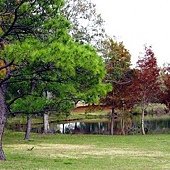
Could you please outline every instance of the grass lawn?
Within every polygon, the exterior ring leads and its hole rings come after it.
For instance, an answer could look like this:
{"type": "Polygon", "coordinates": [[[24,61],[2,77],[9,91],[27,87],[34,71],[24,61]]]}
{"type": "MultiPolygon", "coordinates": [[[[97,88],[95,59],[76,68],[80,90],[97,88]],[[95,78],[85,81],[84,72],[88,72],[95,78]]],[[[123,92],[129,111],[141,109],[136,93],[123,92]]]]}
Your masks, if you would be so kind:
{"type": "Polygon", "coordinates": [[[99,169],[106,170],[145,170],[170,169],[170,135],[161,135],[131,136],[115,136],[93,135],[63,135],[59,134],[55,135],[49,135],[31,134],[31,141],[23,141],[24,134],[22,133],[11,132],[7,131],[4,137],[4,149],[8,160],[4,162],[0,162],[0,169],[22,170],[20,169],[29,170],[39,169],[48,170],[57,170],[55,169],[64,170],[101,170],[99,169]],[[28,149],[33,148],[31,151],[28,149]]]}

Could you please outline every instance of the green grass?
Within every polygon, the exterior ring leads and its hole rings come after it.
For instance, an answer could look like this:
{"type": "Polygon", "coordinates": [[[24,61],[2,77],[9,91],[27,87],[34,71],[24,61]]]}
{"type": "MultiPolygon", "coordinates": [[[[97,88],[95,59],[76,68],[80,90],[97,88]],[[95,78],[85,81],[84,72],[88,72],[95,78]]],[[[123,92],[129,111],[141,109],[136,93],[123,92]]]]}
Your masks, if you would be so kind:
{"type": "Polygon", "coordinates": [[[169,169],[170,165],[170,135],[166,135],[128,136],[115,136],[93,135],[63,135],[59,134],[55,135],[49,135],[31,134],[31,141],[24,141],[23,138],[24,134],[22,133],[11,132],[7,131],[4,137],[4,149],[8,160],[4,162],[0,162],[0,169],[32,170],[36,169],[51,170],[57,170],[55,169],[64,170],[86,170],[84,169],[93,170],[98,170],[102,169],[109,170],[127,170],[135,169],[138,170],[145,170],[169,169]],[[33,147],[35,148],[29,152],[28,150],[33,147]]]}
{"type": "Polygon", "coordinates": [[[154,120],[152,121],[157,120],[157,121],[160,120],[160,121],[163,120],[161,121],[167,120],[168,121],[169,120],[170,122],[170,115],[168,114],[166,115],[157,116],[155,115],[153,116],[149,115],[145,117],[145,120],[152,120],[150,121],[154,120]]]}
{"type": "MultiPolygon", "coordinates": [[[[85,120],[89,121],[87,120],[91,119],[95,120],[93,119],[99,120],[103,118],[106,118],[108,114],[108,113],[100,111],[96,112],[88,113],[70,113],[69,115],[63,114],[52,114],[49,116],[49,120],[51,123],[51,121],[55,122],[53,121],[61,122],[69,120],[85,120]]],[[[26,124],[26,119],[27,121],[26,115],[18,115],[14,117],[9,117],[8,119],[8,123],[9,125],[18,124],[26,124]]],[[[38,117],[32,116],[32,124],[43,123],[43,119],[42,117],[38,117]]]]}

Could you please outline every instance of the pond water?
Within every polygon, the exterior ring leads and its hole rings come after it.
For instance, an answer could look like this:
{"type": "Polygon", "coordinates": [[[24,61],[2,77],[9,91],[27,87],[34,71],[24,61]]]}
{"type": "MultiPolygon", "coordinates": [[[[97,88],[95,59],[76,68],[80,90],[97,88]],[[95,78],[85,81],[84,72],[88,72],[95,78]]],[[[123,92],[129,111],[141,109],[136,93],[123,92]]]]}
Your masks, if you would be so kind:
{"type": "MultiPolygon", "coordinates": [[[[74,122],[64,122],[59,124],[53,123],[50,124],[50,127],[52,131],[56,131],[60,133],[65,133],[80,134],[78,133],[85,134],[106,134],[104,135],[110,134],[110,131],[111,123],[108,118],[108,120],[95,122],[97,121],[93,120],[92,120],[89,122],[84,121],[78,122],[80,121],[74,122]]],[[[168,120],[149,120],[145,121],[145,127],[146,133],[150,134],[155,133],[170,133],[170,119],[168,120]]],[[[141,133],[140,127],[140,123],[138,122],[132,122],[131,126],[125,126],[125,130],[126,134],[136,134],[141,133]]],[[[115,121],[114,124],[114,134],[120,134],[122,133],[119,121],[115,121]]]]}
{"type": "MultiPolygon", "coordinates": [[[[106,119],[102,120],[102,118],[99,122],[99,120],[79,121],[73,121],[67,122],[69,121],[61,122],[54,122],[50,123],[50,133],[58,133],[69,134],[67,133],[76,134],[102,134],[106,135],[110,134],[110,123],[109,119],[106,119]]],[[[157,133],[170,133],[170,119],[166,120],[159,120],[145,121],[145,127],[146,131],[148,134],[157,133]]],[[[126,127],[126,134],[135,134],[140,133],[140,123],[138,122],[132,122],[132,123],[130,127],[126,127]]],[[[43,133],[43,124],[33,124],[32,127],[32,132],[41,133],[43,133]]],[[[17,124],[14,126],[9,128],[11,129],[19,131],[25,131],[26,127],[26,125],[24,124],[17,124]]],[[[114,125],[114,134],[121,134],[120,122],[118,120],[114,125]]]]}
{"type": "MultiPolygon", "coordinates": [[[[110,128],[110,122],[68,122],[70,123],[66,123],[60,124],[58,126],[58,131],[61,133],[68,133],[77,134],[81,133],[86,134],[109,134],[110,128]]],[[[52,130],[53,126],[54,127],[56,126],[52,124],[50,125],[52,130]]]]}

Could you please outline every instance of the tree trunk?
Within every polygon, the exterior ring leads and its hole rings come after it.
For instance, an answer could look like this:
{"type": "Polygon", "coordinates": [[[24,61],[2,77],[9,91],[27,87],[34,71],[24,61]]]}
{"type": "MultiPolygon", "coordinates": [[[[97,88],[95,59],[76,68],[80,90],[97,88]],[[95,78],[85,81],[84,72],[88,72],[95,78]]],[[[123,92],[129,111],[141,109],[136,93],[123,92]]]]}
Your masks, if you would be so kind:
{"type": "Polygon", "coordinates": [[[6,107],[7,109],[5,101],[5,97],[2,87],[0,87],[0,160],[6,160],[2,145],[2,139],[4,131],[5,124],[6,120],[7,112],[6,107]]]}
{"type": "Polygon", "coordinates": [[[141,131],[142,135],[145,135],[144,122],[144,112],[145,114],[144,109],[142,109],[141,124],[141,131]]]}
{"type": "Polygon", "coordinates": [[[75,122],[75,128],[73,129],[77,130],[78,129],[77,124],[77,122],[75,122]]]}
{"type": "MultiPolygon", "coordinates": [[[[50,131],[49,120],[49,113],[44,113],[43,117],[44,131],[43,130],[44,134],[46,134],[50,131]]],[[[46,92],[45,90],[44,95],[48,100],[52,98],[52,93],[51,93],[47,91],[46,92]]]]}
{"type": "Polygon", "coordinates": [[[112,107],[111,120],[110,134],[111,135],[115,134],[114,133],[114,129],[113,131],[114,125],[114,107],[112,107]]]}
{"type": "Polygon", "coordinates": [[[43,117],[44,129],[44,133],[47,134],[48,133],[50,129],[49,124],[49,114],[47,113],[48,114],[45,113],[43,117]]]}
{"type": "Polygon", "coordinates": [[[121,118],[121,134],[124,135],[125,135],[125,125],[124,120],[125,119],[121,118]]]}
{"type": "Polygon", "coordinates": [[[62,132],[64,135],[65,131],[65,126],[63,122],[63,130],[62,132]]]}
{"type": "Polygon", "coordinates": [[[102,133],[101,132],[101,124],[102,123],[98,122],[98,134],[102,133]]]}
{"type": "Polygon", "coordinates": [[[31,115],[27,115],[27,125],[26,127],[25,138],[23,139],[28,140],[30,139],[31,125],[31,115]]]}

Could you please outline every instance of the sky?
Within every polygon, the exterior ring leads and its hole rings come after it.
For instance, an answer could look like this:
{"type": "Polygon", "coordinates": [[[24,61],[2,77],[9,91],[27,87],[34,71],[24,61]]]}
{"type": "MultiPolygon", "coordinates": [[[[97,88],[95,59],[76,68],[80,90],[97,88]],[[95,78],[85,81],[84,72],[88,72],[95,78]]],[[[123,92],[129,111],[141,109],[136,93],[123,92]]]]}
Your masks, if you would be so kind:
{"type": "Polygon", "coordinates": [[[165,63],[170,63],[170,0],[90,0],[96,4],[96,8],[98,13],[100,13],[102,17],[105,21],[105,26],[107,34],[111,36],[116,38],[117,41],[123,41],[125,46],[130,52],[132,56],[132,63],[134,66],[137,60],[138,60],[138,56],[144,51],[144,45],[152,46],[154,52],[158,62],[158,65],[161,66],[165,63]]]}

